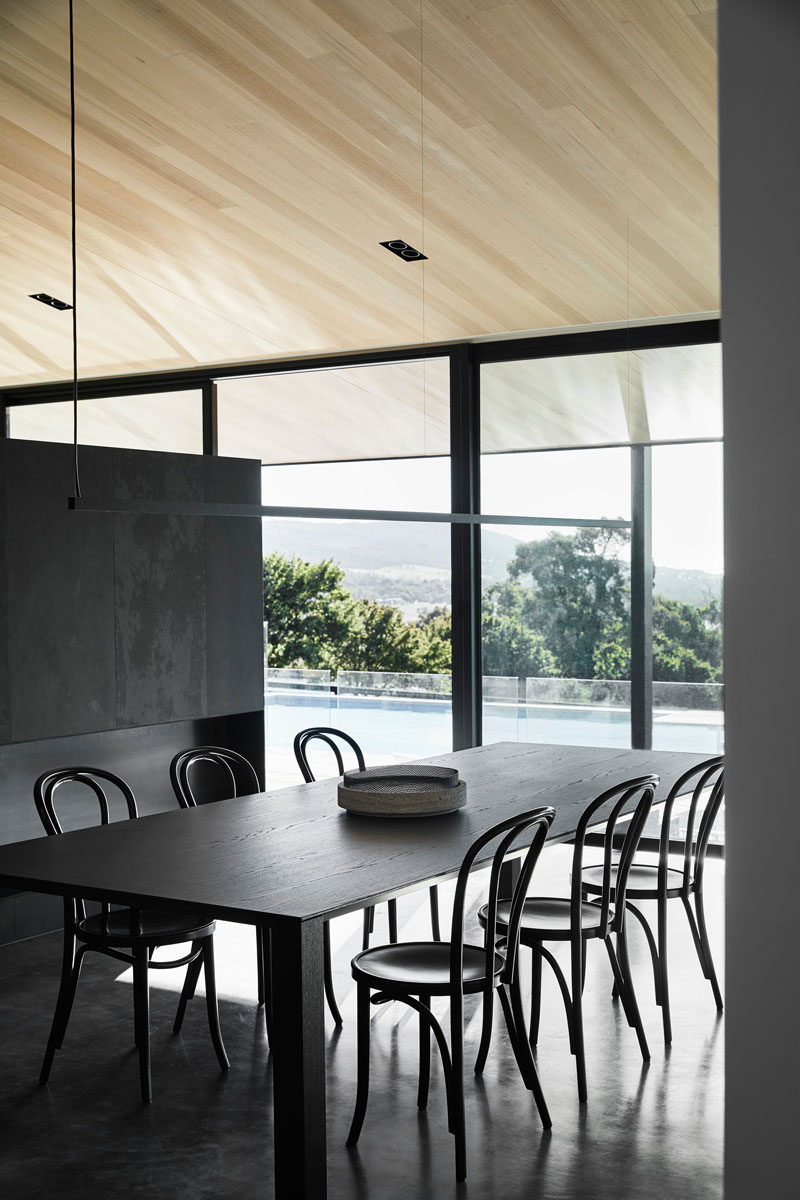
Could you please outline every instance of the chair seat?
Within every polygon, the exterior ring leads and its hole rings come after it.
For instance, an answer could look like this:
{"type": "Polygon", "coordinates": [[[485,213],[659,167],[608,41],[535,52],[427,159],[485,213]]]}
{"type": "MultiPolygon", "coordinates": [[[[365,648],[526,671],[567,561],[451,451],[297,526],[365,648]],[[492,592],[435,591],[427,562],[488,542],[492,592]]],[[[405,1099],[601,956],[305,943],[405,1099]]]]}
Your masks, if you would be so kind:
{"type": "Polygon", "coordinates": [[[170,945],[206,938],[213,934],[216,922],[207,914],[199,914],[176,910],[140,910],[138,916],[140,933],[131,933],[131,909],[125,908],[113,911],[106,917],[99,913],[80,921],[77,930],[78,936],[87,942],[97,941],[105,945],[120,946],[132,946],[136,944],[170,945]]]}
{"type": "MultiPolygon", "coordinates": [[[[629,871],[626,893],[627,899],[656,899],[658,894],[657,887],[658,868],[656,864],[644,864],[634,863],[629,871]]],[[[601,865],[585,867],[581,875],[582,883],[588,892],[598,894],[601,890],[603,869],[601,865]]],[[[684,871],[679,869],[667,868],[667,896],[678,896],[684,885],[684,871]]],[[[613,888],[616,871],[612,868],[611,880],[613,888]]]]}
{"type": "MultiPolygon", "coordinates": [[[[520,935],[522,940],[569,940],[571,933],[571,906],[569,898],[547,897],[530,897],[524,901],[520,935]]],[[[581,910],[581,930],[584,937],[601,936],[601,914],[598,906],[589,902],[583,902],[581,910]]],[[[510,913],[510,901],[501,901],[498,905],[497,915],[498,933],[507,924],[510,913]]],[[[480,922],[485,925],[486,911],[486,905],[478,913],[480,922]]],[[[609,921],[613,920],[613,909],[609,909],[609,921]]]]}
{"type": "MultiPolygon", "coordinates": [[[[446,942],[407,942],[374,947],[355,955],[352,964],[353,978],[381,990],[390,990],[394,987],[414,995],[420,992],[445,995],[450,992],[450,944],[446,942]]],[[[485,979],[486,954],[482,947],[466,944],[463,948],[463,964],[462,977],[465,992],[479,991],[485,979]]],[[[498,953],[495,957],[494,975],[498,976],[504,967],[504,956],[498,953]]]]}

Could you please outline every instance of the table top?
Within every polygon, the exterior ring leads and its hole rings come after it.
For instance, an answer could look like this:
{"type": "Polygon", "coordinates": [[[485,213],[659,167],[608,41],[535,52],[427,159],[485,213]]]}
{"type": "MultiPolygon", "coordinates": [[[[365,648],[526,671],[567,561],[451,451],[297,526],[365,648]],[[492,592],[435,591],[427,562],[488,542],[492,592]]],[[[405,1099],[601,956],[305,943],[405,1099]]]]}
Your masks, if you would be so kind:
{"type": "Polygon", "coordinates": [[[139,906],[162,903],[207,910],[233,921],[306,920],[343,914],[456,873],[468,846],[490,826],[521,811],[547,804],[556,808],[550,840],[564,840],[573,833],[584,805],[607,788],[635,776],[654,773],[662,779],[655,799],[663,798],[681,773],[709,756],[690,753],[522,743],[498,743],[423,760],[456,768],[467,783],[467,806],[453,813],[427,818],[386,819],[349,815],[338,806],[336,778],[122,822],[0,846],[0,884],[139,906]]]}

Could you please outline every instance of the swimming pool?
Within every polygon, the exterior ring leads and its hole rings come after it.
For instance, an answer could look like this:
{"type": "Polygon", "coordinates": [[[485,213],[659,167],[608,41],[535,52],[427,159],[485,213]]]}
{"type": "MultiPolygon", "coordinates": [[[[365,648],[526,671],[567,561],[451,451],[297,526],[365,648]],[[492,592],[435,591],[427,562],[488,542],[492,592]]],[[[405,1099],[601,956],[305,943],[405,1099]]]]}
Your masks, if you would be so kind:
{"type": "MultiPolygon", "coordinates": [[[[315,725],[341,727],[358,740],[370,762],[393,762],[445,753],[452,749],[451,699],[410,699],[296,691],[269,688],[265,700],[268,781],[272,787],[299,780],[292,750],[292,739],[300,729],[315,725]]],[[[483,743],[507,740],[626,748],[630,745],[630,715],[627,709],[604,706],[484,703],[483,716],[483,743]]],[[[666,709],[654,709],[653,748],[716,754],[723,750],[724,731],[721,712],[666,709]]]]}

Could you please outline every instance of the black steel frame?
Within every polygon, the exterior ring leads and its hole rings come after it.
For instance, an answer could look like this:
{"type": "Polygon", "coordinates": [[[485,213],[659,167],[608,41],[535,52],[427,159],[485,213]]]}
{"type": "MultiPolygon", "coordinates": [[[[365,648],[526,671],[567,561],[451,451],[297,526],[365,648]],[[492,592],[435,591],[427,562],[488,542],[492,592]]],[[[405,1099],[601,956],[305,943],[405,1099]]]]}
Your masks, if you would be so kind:
{"type": "MultiPolygon", "coordinates": [[[[631,445],[631,521],[482,514],[480,498],[480,366],[487,363],[704,344],[720,341],[720,321],[713,318],[467,343],[429,344],[384,351],[319,355],[305,358],[213,366],[176,371],[80,380],[80,399],[184,390],[201,390],[203,453],[218,454],[217,383],[225,379],[400,361],[447,357],[450,363],[451,509],[449,513],[395,512],[376,510],[310,509],[275,506],[126,504],[125,511],[197,511],[208,515],[312,517],[320,520],[352,516],[369,520],[443,522],[451,524],[453,643],[452,725],[454,750],[482,744],[480,526],[484,524],[621,527],[631,529],[631,747],[647,749],[652,745],[652,632],[651,445],[631,445]]],[[[13,406],[72,400],[72,380],[0,389],[0,437],[8,435],[8,415],[13,406]]],[[[119,501],[74,500],[75,509],[120,509],[119,501]]]]}

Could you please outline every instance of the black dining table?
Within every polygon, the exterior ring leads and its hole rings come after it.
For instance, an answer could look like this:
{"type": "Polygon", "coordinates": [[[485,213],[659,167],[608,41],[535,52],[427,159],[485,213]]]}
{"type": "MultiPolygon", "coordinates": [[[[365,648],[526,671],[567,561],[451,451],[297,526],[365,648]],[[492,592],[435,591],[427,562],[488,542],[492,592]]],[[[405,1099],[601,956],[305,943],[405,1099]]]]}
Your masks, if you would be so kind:
{"type": "Polygon", "coordinates": [[[498,743],[424,760],[457,769],[467,785],[467,802],[461,810],[429,818],[386,819],[352,815],[338,806],[335,778],[181,810],[0,846],[0,885],[142,907],[173,906],[212,912],[221,919],[259,925],[270,932],[273,980],[273,1024],[274,1165],[276,1197],[323,1200],[326,1195],[326,1123],[323,990],[323,921],[454,876],[469,845],[490,826],[520,811],[547,803],[556,809],[550,840],[569,840],[586,803],[605,789],[628,778],[653,773],[661,778],[657,801],[685,770],[709,756],[690,753],[563,745],[498,743]]]}

